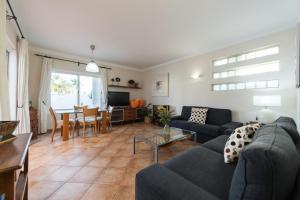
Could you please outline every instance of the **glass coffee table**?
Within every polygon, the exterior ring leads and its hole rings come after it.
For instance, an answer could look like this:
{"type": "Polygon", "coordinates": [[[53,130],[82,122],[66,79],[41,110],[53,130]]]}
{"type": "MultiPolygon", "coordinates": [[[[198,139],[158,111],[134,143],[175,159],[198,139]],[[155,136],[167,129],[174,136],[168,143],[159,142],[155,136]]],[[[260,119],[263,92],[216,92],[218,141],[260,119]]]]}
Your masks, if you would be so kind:
{"type": "Polygon", "coordinates": [[[160,129],[154,130],[149,133],[141,135],[135,135],[133,138],[133,152],[135,155],[136,151],[136,143],[141,142],[145,142],[145,143],[150,145],[154,148],[155,152],[155,162],[158,163],[158,154],[159,148],[172,142],[182,140],[189,138],[194,137],[194,142],[197,143],[196,132],[171,127],[170,130],[170,135],[163,134],[163,129],[160,129]]]}

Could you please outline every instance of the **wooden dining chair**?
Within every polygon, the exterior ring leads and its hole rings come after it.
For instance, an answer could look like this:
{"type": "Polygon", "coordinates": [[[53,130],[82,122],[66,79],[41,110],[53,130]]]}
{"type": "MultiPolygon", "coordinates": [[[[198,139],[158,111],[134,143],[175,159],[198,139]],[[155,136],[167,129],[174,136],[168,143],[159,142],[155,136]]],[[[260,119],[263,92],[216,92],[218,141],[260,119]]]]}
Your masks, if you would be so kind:
{"type": "Polygon", "coordinates": [[[109,106],[108,108],[107,115],[107,123],[109,124],[109,128],[112,129],[112,115],[114,108],[113,106],[109,106]]]}
{"type": "MultiPolygon", "coordinates": [[[[75,112],[74,116],[75,114],[74,122],[75,120],[75,129],[77,132],[78,137],[79,135],[79,127],[80,129],[79,119],[82,119],[83,117],[83,113],[77,113],[81,111],[82,112],[83,112],[83,108],[87,108],[88,107],[87,105],[81,106],[74,105],[73,107],[75,112]]],[[[74,138],[74,133],[73,136],[74,138]]]]}
{"type": "MultiPolygon", "coordinates": [[[[106,112],[107,113],[106,118],[106,123],[110,126],[108,126],[111,130],[112,128],[112,114],[114,107],[110,106],[109,106],[106,112]]],[[[101,127],[102,121],[102,116],[99,116],[97,117],[99,132],[101,127]]]]}
{"type": "MultiPolygon", "coordinates": [[[[56,133],[57,128],[60,128],[61,132],[61,136],[63,132],[63,120],[57,120],[55,112],[51,106],[49,109],[49,110],[51,118],[52,129],[51,136],[51,142],[53,142],[55,131],[56,133]]],[[[71,119],[69,121],[69,126],[73,128],[73,133],[75,130],[75,121],[71,119]]]]}
{"type": "Polygon", "coordinates": [[[95,107],[97,108],[83,108],[83,117],[78,119],[79,125],[83,126],[83,135],[85,135],[86,127],[88,126],[92,126],[92,129],[93,133],[99,132],[98,131],[98,126],[97,119],[99,107],[95,107]]]}

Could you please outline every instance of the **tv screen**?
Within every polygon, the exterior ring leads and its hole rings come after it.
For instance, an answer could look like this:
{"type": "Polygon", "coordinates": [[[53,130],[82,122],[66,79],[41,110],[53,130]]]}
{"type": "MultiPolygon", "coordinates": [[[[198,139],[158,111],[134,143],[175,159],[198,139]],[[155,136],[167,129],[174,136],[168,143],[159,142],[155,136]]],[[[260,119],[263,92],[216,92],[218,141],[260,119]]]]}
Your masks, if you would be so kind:
{"type": "Polygon", "coordinates": [[[129,101],[129,92],[122,92],[108,91],[108,105],[115,106],[128,106],[130,104],[129,101]]]}

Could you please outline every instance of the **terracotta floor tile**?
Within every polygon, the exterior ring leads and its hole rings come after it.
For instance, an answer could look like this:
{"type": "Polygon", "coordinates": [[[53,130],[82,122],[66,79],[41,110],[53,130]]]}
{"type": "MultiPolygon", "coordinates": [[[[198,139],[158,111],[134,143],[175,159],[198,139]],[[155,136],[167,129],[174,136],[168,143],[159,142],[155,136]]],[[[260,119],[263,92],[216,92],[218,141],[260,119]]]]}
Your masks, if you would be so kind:
{"type": "Polygon", "coordinates": [[[132,187],[128,186],[123,186],[119,188],[113,199],[114,200],[134,200],[135,198],[134,189],[132,187]]]}
{"type": "Polygon", "coordinates": [[[91,185],[90,184],[78,183],[66,183],[61,187],[56,191],[56,192],[51,195],[49,199],[52,200],[80,200],[86,192],[91,185]]]}
{"type": "Polygon", "coordinates": [[[103,170],[101,174],[95,181],[98,183],[110,183],[119,184],[123,177],[125,173],[126,168],[107,168],[103,170]]]}
{"type": "Polygon", "coordinates": [[[98,167],[106,167],[111,160],[113,158],[109,157],[106,157],[98,156],[96,157],[87,164],[87,166],[98,167]]]}
{"type": "MultiPolygon", "coordinates": [[[[139,134],[144,134],[155,129],[161,129],[158,127],[141,123],[135,123],[116,126],[112,130],[104,134],[100,134],[96,136],[90,133],[90,128],[87,132],[86,137],[76,136],[67,141],[62,141],[59,131],[55,136],[53,144],[50,138],[50,134],[41,135],[37,140],[33,140],[29,150],[29,199],[48,199],[51,195],[51,199],[81,199],[89,200],[98,199],[96,200],[106,199],[123,200],[134,199],[135,175],[142,169],[154,163],[154,151],[150,146],[142,142],[137,144],[137,153],[133,155],[133,136],[139,134]]],[[[194,142],[190,140],[186,140],[176,142],[161,148],[159,152],[160,163],[173,157],[186,150],[195,146],[194,142]]]]}
{"type": "Polygon", "coordinates": [[[120,157],[113,157],[111,161],[107,166],[109,168],[123,168],[127,167],[130,163],[130,162],[132,159],[133,158],[129,158],[125,157],[126,158],[120,157]]]}
{"type": "Polygon", "coordinates": [[[39,167],[35,169],[34,169],[29,172],[29,182],[36,181],[40,181],[44,179],[46,177],[50,175],[63,166],[57,165],[44,165],[39,167]]]}
{"type": "Polygon", "coordinates": [[[70,179],[81,167],[74,167],[68,166],[64,166],[60,168],[50,175],[46,177],[45,176],[45,180],[56,181],[66,181],[70,179]]]}
{"type": "Polygon", "coordinates": [[[93,184],[88,190],[83,197],[82,200],[113,200],[120,186],[119,186],[112,184],[111,185],[107,184],[93,184]]]}
{"type": "Polygon", "coordinates": [[[28,199],[33,200],[42,200],[46,199],[60,187],[65,183],[61,182],[43,181],[41,181],[36,183],[31,187],[29,187],[28,195],[28,199]]]}
{"type": "Polygon", "coordinates": [[[93,183],[96,178],[100,176],[100,175],[103,170],[103,168],[95,167],[83,167],[77,172],[73,175],[73,177],[67,182],[71,182],[88,183],[93,183]]]}

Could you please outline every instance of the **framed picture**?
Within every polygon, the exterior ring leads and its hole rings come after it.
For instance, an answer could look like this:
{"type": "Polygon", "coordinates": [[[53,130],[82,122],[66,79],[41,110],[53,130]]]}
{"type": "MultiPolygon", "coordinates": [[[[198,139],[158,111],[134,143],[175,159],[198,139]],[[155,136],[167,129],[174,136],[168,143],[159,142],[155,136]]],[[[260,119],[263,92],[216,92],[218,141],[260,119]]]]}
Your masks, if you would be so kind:
{"type": "Polygon", "coordinates": [[[163,97],[165,97],[169,96],[169,73],[163,73],[161,74],[157,74],[153,75],[152,86],[152,96],[163,97]]]}

